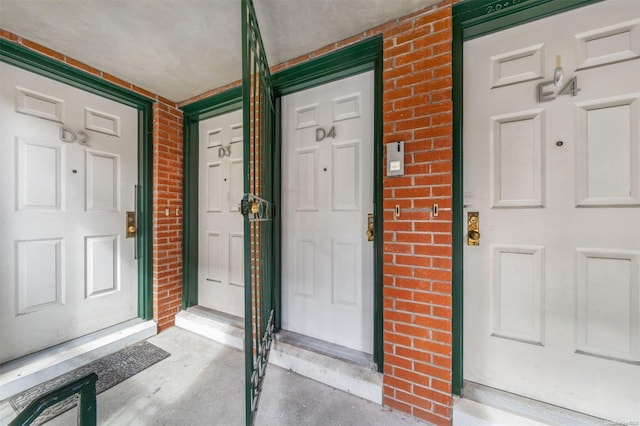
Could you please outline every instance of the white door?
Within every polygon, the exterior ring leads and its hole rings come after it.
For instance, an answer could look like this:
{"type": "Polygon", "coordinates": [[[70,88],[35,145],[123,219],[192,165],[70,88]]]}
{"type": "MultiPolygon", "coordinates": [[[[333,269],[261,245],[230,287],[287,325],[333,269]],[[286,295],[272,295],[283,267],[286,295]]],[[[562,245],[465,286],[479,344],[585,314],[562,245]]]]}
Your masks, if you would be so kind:
{"type": "Polygon", "coordinates": [[[282,98],[282,301],[282,328],[368,353],[373,351],[373,244],[366,239],[367,215],[373,211],[373,71],[362,74],[289,95],[282,98]]]}
{"type": "Polygon", "coordinates": [[[134,239],[125,239],[125,211],[134,211],[134,186],[137,182],[137,110],[3,63],[0,67],[1,92],[0,101],[0,144],[2,151],[0,158],[0,281],[1,288],[0,363],[137,317],[137,263],[134,259],[134,239]]]}
{"type": "Polygon", "coordinates": [[[617,422],[640,420],[640,4],[635,0],[609,0],[464,43],[464,189],[465,221],[469,212],[479,212],[480,246],[464,245],[464,379],[617,422]],[[559,64],[564,76],[560,85],[546,84],[559,64]]]}
{"type": "Polygon", "coordinates": [[[243,216],[237,210],[243,195],[243,154],[242,109],[199,122],[199,257],[198,280],[198,304],[213,309],[240,317],[244,316],[243,216]]]}

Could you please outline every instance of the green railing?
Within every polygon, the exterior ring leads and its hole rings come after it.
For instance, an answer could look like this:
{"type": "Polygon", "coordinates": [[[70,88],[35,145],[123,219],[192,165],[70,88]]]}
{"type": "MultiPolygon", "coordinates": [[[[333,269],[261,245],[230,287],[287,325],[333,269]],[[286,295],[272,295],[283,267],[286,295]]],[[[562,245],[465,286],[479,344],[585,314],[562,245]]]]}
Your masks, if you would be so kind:
{"type": "Polygon", "coordinates": [[[271,345],[274,320],[273,286],[274,278],[274,175],[273,170],[275,105],[270,73],[253,5],[251,0],[242,0],[243,81],[244,194],[241,209],[245,217],[244,236],[245,325],[245,348],[246,425],[251,425],[254,421],[271,345]]]}
{"type": "Polygon", "coordinates": [[[96,382],[99,378],[94,372],[41,396],[29,404],[13,421],[9,423],[9,426],[25,426],[31,424],[46,409],[76,394],[79,394],[77,424],[83,426],[95,426],[97,421],[96,382]]]}

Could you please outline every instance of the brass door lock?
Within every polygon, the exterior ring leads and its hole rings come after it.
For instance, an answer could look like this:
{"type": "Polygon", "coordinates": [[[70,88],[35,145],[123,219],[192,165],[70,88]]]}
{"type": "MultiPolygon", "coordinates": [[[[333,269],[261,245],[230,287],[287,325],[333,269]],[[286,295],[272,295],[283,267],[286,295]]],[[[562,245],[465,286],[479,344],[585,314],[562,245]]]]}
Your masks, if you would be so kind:
{"type": "Polygon", "coordinates": [[[136,236],[137,232],[137,223],[136,214],[137,213],[128,211],[127,213],[126,211],[126,238],[132,238],[136,236]]]}
{"type": "Polygon", "coordinates": [[[467,225],[468,234],[467,235],[468,238],[467,243],[470,246],[480,246],[479,219],[479,212],[468,212],[467,225]]]}
{"type": "Polygon", "coordinates": [[[374,239],[374,215],[372,214],[368,214],[367,221],[367,229],[366,234],[368,241],[373,241],[374,239]]]}

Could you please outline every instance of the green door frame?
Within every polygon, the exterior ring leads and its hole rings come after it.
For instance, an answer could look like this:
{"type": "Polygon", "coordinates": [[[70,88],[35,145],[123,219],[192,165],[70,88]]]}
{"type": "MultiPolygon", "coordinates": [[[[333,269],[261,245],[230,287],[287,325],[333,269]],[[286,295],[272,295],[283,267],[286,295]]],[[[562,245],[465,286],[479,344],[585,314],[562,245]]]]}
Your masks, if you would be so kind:
{"type": "Polygon", "coordinates": [[[454,234],[453,243],[453,369],[452,390],[454,394],[461,395],[463,384],[463,262],[464,234],[463,199],[463,143],[462,139],[463,121],[463,43],[469,40],[598,2],[604,0],[513,0],[509,1],[499,0],[466,0],[453,6],[453,35],[452,58],[453,84],[453,229],[454,234]]]}
{"type": "Polygon", "coordinates": [[[134,108],[138,111],[138,203],[137,207],[138,221],[137,249],[138,253],[138,315],[141,319],[148,320],[153,318],[152,280],[152,211],[153,203],[151,186],[153,173],[152,124],[152,105],[154,101],[144,96],[121,87],[95,76],[26,48],[18,44],[0,39],[0,61],[10,64],[34,73],[134,108]]]}
{"type": "MultiPolygon", "coordinates": [[[[376,236],[374,243],[374,359],[380,372],[383,368],[382,266],[382,220],[383,216],[382,199],[382,76],[383,63],[381,35],[366,40],[289,68],[271,75],[276,98],[276,141],[280,140],[280,100],[282,96],[344,78],[370,70],[374,71],[374,215],[375,219],[374,232],[376,236]]],[[[198,122],[242,107],[242,88],[235,88],[183,107],[184,119],[184,231],[183,304],[184,309],[197,304],[198,230],[198,122]]],[[[275,275],[275,321],[276,329],[280,329],[281,296],[280,261],[277,261],[275,275]]],[[[279,142],[276,145],[274,172],[276,176],[274,190],[274,201],[276,206],[280,206],[280,196],[281,182],[279,142]]],[[[280,259],[280,218],[277,214],[274,225],[274,231],[276,239],[276,259],[280,259]]]]}

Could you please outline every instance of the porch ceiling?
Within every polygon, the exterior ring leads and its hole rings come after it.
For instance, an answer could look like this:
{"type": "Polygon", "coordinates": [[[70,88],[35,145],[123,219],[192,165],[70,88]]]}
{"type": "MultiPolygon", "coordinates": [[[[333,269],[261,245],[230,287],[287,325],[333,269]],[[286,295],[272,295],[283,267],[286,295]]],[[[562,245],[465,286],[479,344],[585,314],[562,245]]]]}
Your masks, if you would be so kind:
{"type": "MultiPolygon", "coordinates": [[[[241,76],[241,51],[240,0],[0,0],[0,27],[17,35],[33,41],[174,101],[183,101],[206,91],[238,80],[241,76]]],[[[441,0],[254,0],[269,62],[274,65],[362,32],[367,29],[434,4],[441,0]]]]}

